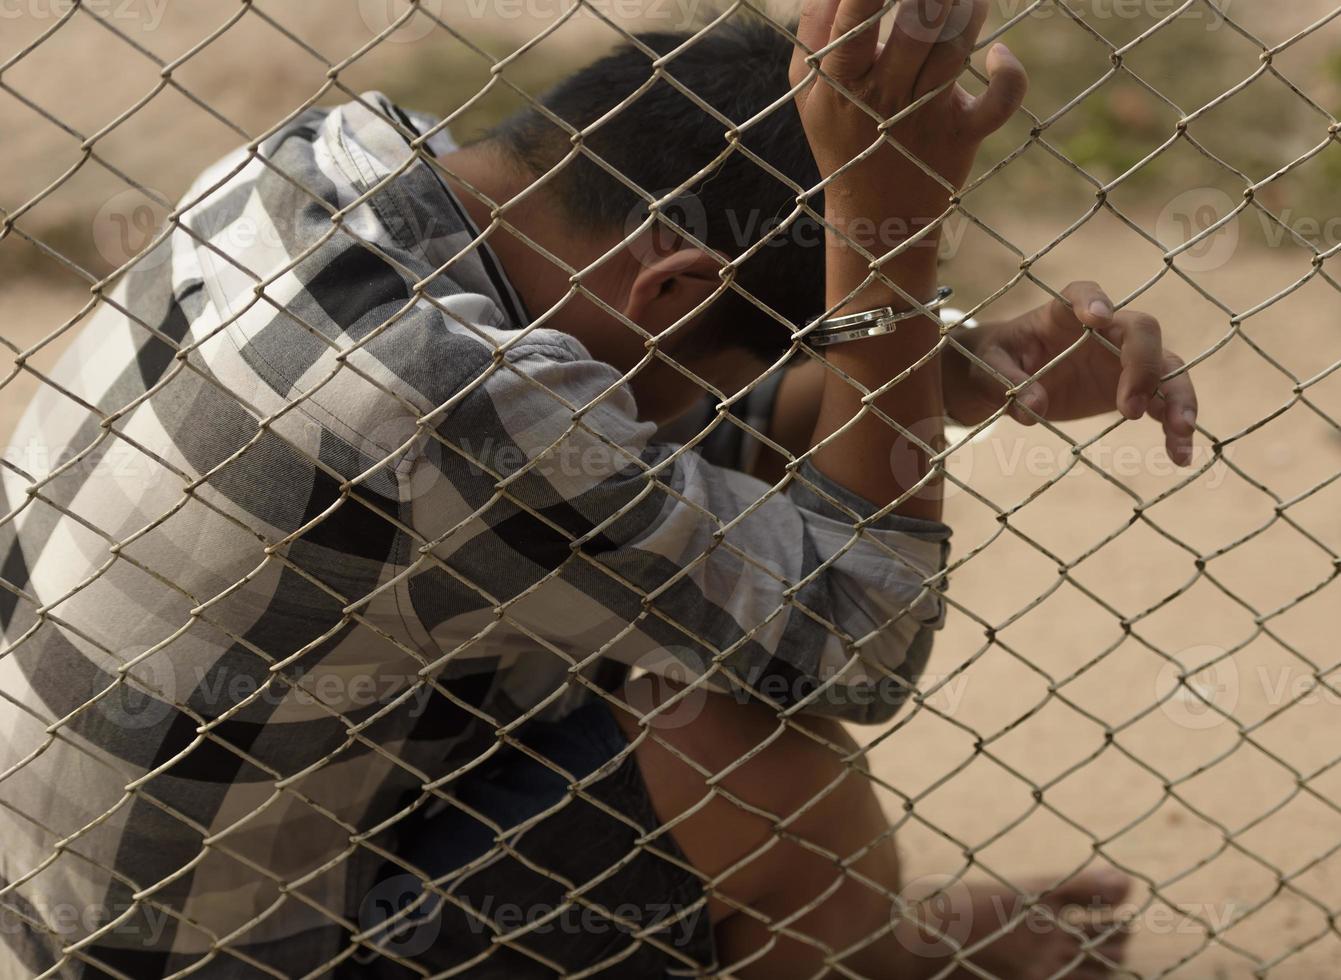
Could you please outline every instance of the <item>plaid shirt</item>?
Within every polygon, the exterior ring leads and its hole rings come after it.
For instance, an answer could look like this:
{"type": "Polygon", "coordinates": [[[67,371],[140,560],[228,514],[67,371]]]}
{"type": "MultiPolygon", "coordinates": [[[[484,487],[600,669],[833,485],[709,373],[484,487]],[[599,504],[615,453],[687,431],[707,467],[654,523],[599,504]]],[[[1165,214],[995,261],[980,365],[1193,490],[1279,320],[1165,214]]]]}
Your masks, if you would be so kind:
{"type": "Polygon", "coordinates": [[[445,134],[373,93],[336,109],[309,109],[252,151],[240,150],[206,171],[181,203],[179,227],[124,275],[37,396],[17,434],[0,483],[0,731],[0,912],[6,919],[0,975],[299,976],[350,952],[361,903],[400,818],[430,803],[496,739],[496,729],[525,716],[559,717],[591,698],[603,663],[707,677],[712,687],[866,722],[888,718],[921,668],[943,608],[930,584],[945,565],[946,527],[883,515],[806,464],[780,493],[699,451],[656,439],[614,367],[594,359],[573,336],[533,326],[497,260],[427,157],[453,149],[445,134]]]}

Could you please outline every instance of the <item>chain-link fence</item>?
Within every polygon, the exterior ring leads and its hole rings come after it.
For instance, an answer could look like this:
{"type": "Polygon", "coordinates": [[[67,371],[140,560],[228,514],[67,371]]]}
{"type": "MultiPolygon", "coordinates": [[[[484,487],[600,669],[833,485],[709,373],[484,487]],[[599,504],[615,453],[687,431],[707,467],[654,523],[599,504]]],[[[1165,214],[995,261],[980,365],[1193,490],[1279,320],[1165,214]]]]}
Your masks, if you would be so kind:
{"type": "MultiPolygon", "coordinates": [[[[801,187],[750,148],[753,120],[731,119],[676,77],[676,60],[748,14],[792,46],[795,9],[747,2],[368,2],[354,6],[27,2],[0,6],[0,119],[6,163],[0,227],[4,453],[0,581],[3,855],[0,860],[5,976],[588,975],[705,975],[885,976],[870,964],[897,946],[917,976],[1057,976],[1320,977],[1341,974],[1341,777],[1334,743],[1341,387],[1334,310],[1340,79],[1334,4],[1247,7],[1221,0],[996,0],[964,85],[982,91],[986,49],[1006,40],[1034,79],[1024,110],[988,141],[968,182],[939,219],[942,275],[958,289],[934,355],[963,358],[999,390],[999,405],[941,441],[880,414],[940,477],[955,545],[944,570],[871,534],[891,512],[863,513],[808,477],[807,461],[836,435],[793,452],[755,406],[818,356],[801,336],[730,391],[687,368],[672,339],[621,316],[595,288],[605,252],[568,266],[512,223],[524,201],[475,200],[459,219],[417,212],[412,181],[457,178],[441,161],[448,132],[464,141],[617,42],[645,56],[647,83],[669,83],[719,130],[721,155],[678,187],[628,187],[641,201],[618,236],[659,262],[656,228],[704,244],[700,183],[723,160],[745,157],[788,187],[791,209],[739,227],[728,273],[819,214],[801,187]],[[1187,468],[1173,465],[1156,420],[1017,421],[1028,381],[1004,377],[956,327],[970,318],[993,324],[1057,299],[1071,280],[1099,280],[1120,310],[1150,310],[1184,361],[1163,373],[1197,381],[1202,408],[1187,468]],[[517,459],[501,459],[474,395],[502,383],[547,321],[471,328],[493,357],[469,374],[460,351],[405,338],[416,314],[461,318],[458,293],[518,301],[479,257],[503,237],[564,271],[557,295],[621,319],[640,354],[579,401],[542,374],[516,397],[548,391],[551,409],[505,430],[517,459]],[[618,381],[657,371],[700,389],[707,407],[660,458],[639,457],[587,424],[620,398],[618,381]],[[647,500],[696,521],[698,550],[650,584],[597,557],[647,500]],[[861,635],[843,629],[842,602],[818,612],[806,585],[873,552],[917,586],[861,635]],[[830,676],[731,686],[721,674],[790,618],[805,618],[810,644],[845,652],[830,676]],[[792,528],[771,506],[799,492],[842,536],[792,567],[740,544],[752,519],[792,528]],[[948,614],[916,687],[872,656],[928,601],[948,614]],[[880,724],[842,727],[815,716],[854,671],[903,708],[880,724]],[[731,515],[707,507],[700,456],[725,455],[765,477],[731,515]],[[595,704],[612,704],[623,728],[601,764],[550,728],[595,704]],[[299,180],[284,143],[340,105],[344,121],[299,180]],[[1109,866],[1132,881],[1095,910],[1067,883],[1109,866]],[[596,518],[564,506],[619,474],[638,485],[596,518]],[[383,295],[360,258],[327,261],[333,241],[394,268],[405,290],[383,295]],[[318,277],[371,315],[333,334],[318,277]],[[669,614],[690,585],[732,628],[669,614]],[[438,507],[453,459],[469,466],[469,493],[438,507]],[[583,595],[614,590],[624,616],[597,622],[583,595]],[[659,811],[630,812],[635,756],[659,811]],[[684,32],[668,51],[649,48],[641,29],[684,32]],[[756,622],[740,614],[771,589],[778,608],[756,622]],[[392,419],[361,415],[369,397],[404,408],[392,419]],[[607,677],[611,657],[637,668],[627,687],[607,677]],[[268,252],[285,260],[253,273],[246,257],[268,252]],[[458,959],[433,960],[465,934],[458,959]],[[304,350],[296,377],[278,365],[304,350]]],[[[1045,387],[1082,351],[1121,355],[1107,336],[1081,331],[1026,370],[1045,387]]],[[[568,154],[620,175],[585,144],[607,119],[637,109],[633,92],[585,132],[566,124],[568,154]]],[[[728,274],[710,288],[767,308],[728,274]]],[[[875,232],[864,252],[900,251],[875,232]]]]}

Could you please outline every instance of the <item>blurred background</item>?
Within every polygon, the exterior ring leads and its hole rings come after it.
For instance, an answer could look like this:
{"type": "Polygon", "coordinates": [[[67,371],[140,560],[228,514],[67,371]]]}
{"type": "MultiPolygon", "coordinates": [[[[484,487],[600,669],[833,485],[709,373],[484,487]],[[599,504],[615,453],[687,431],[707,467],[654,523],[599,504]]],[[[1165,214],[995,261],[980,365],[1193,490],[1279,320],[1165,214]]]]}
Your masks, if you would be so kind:
{"type": "MultiPolygon", "coordinates": [[[[947,518],[955,528],[954,612],[934,654],[920,702],[887,730],[861,729],[892,818],[900,821],[909,877],[965,871],[1023,882],[1072,870],[1099,854],[1136,876],[1133,969],[1143,977],[1341,976],[1341,770],[1341,652],[1336,641],[1341,543],[1341,331],[1333,256],[1341,242],[1341,156],[1334,114],[1341,110],[1341,5],[1326,1],[994,0],[992,25],[1032,72],[1027,111],[988,144],[944,246],[945,278],[984,320],[1033,308],[1074,279],[1097,279],[1115,299],[1156,314],[1201,391],[1202,431],[1190,471],[1169,464],[1156,425],[1107,418],[1050,432],[1003,421],[950,457],[950,472],[973,489],[951,494],[947,518]]],[[[459,142],[476,135],[520,101],[621,40],[618,29],[690,30],[711,14],[707,0],[538,0],[433,0],[388,34],[407,7],[399,0],[330,3],[104,0],[73,9],[64,0],[5,0],[0,15],[0,447],[38,380],[91,309],[90,279],[109,275],[148,243],[199,170],[313,102],[330,105],[375,88],[405,106],[448,117],[459,142]]],[[[796,3],[756,4],[786,22],[796,3]]]]}

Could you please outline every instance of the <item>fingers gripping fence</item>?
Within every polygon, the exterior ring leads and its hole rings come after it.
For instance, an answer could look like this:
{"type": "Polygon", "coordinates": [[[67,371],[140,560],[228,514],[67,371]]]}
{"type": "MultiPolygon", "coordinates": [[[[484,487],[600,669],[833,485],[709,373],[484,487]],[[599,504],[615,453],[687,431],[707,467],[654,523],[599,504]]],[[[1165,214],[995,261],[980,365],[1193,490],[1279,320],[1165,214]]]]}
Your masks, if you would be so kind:
{"type": "MultiPolygon", "coordinates": [[[[7,976],[314,976],[395,966],[403,976],[468,975],[501,962],[568,976],[632,976],[649,948],[682,975],[748,975],[775,949],[815,958],[815,975],[874,976],[859,955],[895,939],[933,975],[1015,976],[1010,965],[978,957],[1002,937],[1045,926],[1074,940],[1046,975],[1090,976],[1099,964],[1136,976],[1323,976],[1341,954],[1334,919],[1341,897],[1326,878],[1341,842],[1335,748],[1317,745],[1337,696],[1326,599],[1339,565],[1336,519],[1318,505],[1335,492],[1338,423],[1328,383],[1341,363],[1333,333],[1302,358],[1252,327],[1302,295],[1326,309],[1338,284],[1327,267],[1336,250],[1272,207],[1273,190],[1334,152],[1338,120],[1279,64],[1332,30],[1340,7],[1271,42],[1227,3],[1169,3],[1124,42],[1084,5],[1041,0],[999,6],[978,48],[1044,31],[1101,55],[1102,69],[989,153],[934,226],[960,226],[1008,259],[959,292],[964,308],[922,361],[958,355],[998,386],[999,408],[940,443],[886,415],[875,403],[916,368],[862,391],[864,408],[934,460],[931,472],[873,518],[830,496],[852,526],[851,538],[801,580],[791,580],[738,544],[732,533],[805,478],[804,463],[840,433],[797,455],[739,408],[789,364],[837,369],[805,345],[803,332],[735,281],[736,270],[805,217],[842,236],[905,301],[921,306],[877,267],[913,245],[874,249],[826,223],[813,187],[798,185],[743,142],[762,119],[729,119],[675,77],[676,57],[749,12],[795,43],[784,14],[743,2],[722,5],[668,54],[655,51],[599,3],[566,4],[500,56],[478,36],[488,14],[455,15],[425,1],[395,8],[337,59],[326,36],[265,2],[217,9],[167,59],[133,27],[87,4],[47,9],[28,39],[0,61],[0,91],[57,135],[62,164],[2,210],[7,290],[35,270],[89,292],[58,324],[5,318],[6,401],[31,389],[87,414],[64,454],[40,464],[11,452],[4,459],[0,716],[6,718],[0,806],[15,847],[0,864],[7,976]],[[1165,372],[1165,384],[1236,354],[1226,384],[1288,390],[1198,434],[1209,446],[1186,471],[1155,482],[1105,463],[1101,451],[1137,423],[1076,426],[1037,416],[1016,398],[1031,382],[1007,376],[952,327],[970,317],[989,320],[1022,289],[1068,303],[1048,261],[1095,226],[1121,230],[1141,269],[1119,306],[1158,309],[1161,288],[1186,288],[1213,329],[1165,372]],[[430,144],[480,102],[503,93],[534,106],[571,137],[571,151],[537,183],[584,157],[639,196],[647,209],[619,244],[585,268],[571,267],[509,220],[523,201],[489,201],[491,224],[454,245],[426,278],[366,237],[359,211],[422,163],[448,177],[430,144]],[[585,401],[572,401],[512,365],[559,307],[509,335],[472,328],[493,350],[488,369],[430,412],[404,395],[366,355],[420,307],[459,320],[432,283],[507,231],[567,275],[570,289],[643,340],[643,359],[585,401]],[[794,334],[788,353],[738,390],[724,391],[665,351],[694,313],[656,335],[612,307],[588,282],[630,242],[659,225],[708,250],[672,207],[731,156],[743,156],[795,193],[793,211],[721,263],[720,283],[694,314],[726,292],[742,297],[794,334]],[[808,714],[849,671],[887,671],[865,655],[903,613],[855,636],[805,604],[805,586],[866,541],[872,524],[943,479],[952,523],[972,510],[984,533],[958,537],[952,563],[923,582],[953,611],[930,668],[894,722],[845,732],[808,714]],[[361,104],[401,135],[413,152],[340,206],[289,179],[294,209],[320,209],[330,228],[271,275],[257,277],[186,217],[249,165],[284,176],[283,160],[259,147],[316,105],[361,104]],[[639,751],[693,774],[693,798],[647,827],[600,792],[611,767],[577,773],[521,736],[525,726],[585,697],[637,716],[639,732],[611,765],[639,751]],[[641,188],[584,143],[659,80],[668,83],[721,126],[721,154],[677,188],[641,188]],[[512,79],[526,56],[580,22],[647,55],[648,83],[583,132],[559,118],[512,79]],[[264,131],[236,123],[181,76],[233,33],[257,29],[292,46],[325,75],[264,131]],[[458,44],[487,81],[432,127],[389,113],[346,80],[412,29],[458,44]],[[245,153],[177,205],[106,148],[145,110],[164,99],[227,130],[245,153]],[[415,283],[390,316],[336,340],[292,301],[286,277],[331,242],[348,240],[415,283]],[[148,59],[158,74],[151,87],[93,126],[67,118],[25,85],[23,69],[75,31],[93,31],[100,57],[148,59]],[[164,261],[164,244],[182,235],[247,284],[252,300],[204,332],[145,318],[115,288],[164,261]],[[684,444],[651,463],[590,424],[629,380],[661,364],[711,395],[715,412],[684,444]],[[93,170],[155,203],[167,218],[108,272],[45,228],[42,215],[93,170]],[[545,450],[507,470],[439,424],[500,374],[511,374],[567,416],[545,450]],[[204,366],[204,351],[254,306],[273,310],[291,337],[334,354],[281,398],[231,387],[204,366]],[[656,491],[711,527],[703,552],[651,590],[595,557],[597,540],[656,491]],[[581,531],[519,489],[574,436],[593,441],[646,488],[581,531]],[[731,657],[791,616],[804,616],[851,658],[834,677],[785,706],[732,672],[731,657]],[[125,399],[109,401],[45,365],[98,312],[111,307],[163,358],[158,374],[125,399]],[[1210,18],[1257,59],[1249,72],[1194,107],[1161,93],[1171,80],[1138,67],[1147,44],[1197,18],[1210,18]],[[697,576],[716,551],[781,591],[777,610],[724,645],[666,612],[661,600],[697,576]],[[785,475],[725,521],[669,477],[718,434],[734,429],[787,460],[785,475]],[[1309,149],[1257,177],[1199,132],[1203,120],[1233,118],[1235,98],[1265,84],[1304,113],[1309,149]],[[1175,152],[1187,154],[1242,197],[1174,241],[1123,204],[1125,190],[1175,152]],[[460,521],[415,523],[385,504],[387,474],[425,442],[479,470],[492,486],[460,521]],[[510,593],[488,588],[446,558],[500,506],[566,552],[553,568],[510,593]],[[350,376],[401,406],[414,424],[380,435],[384,456],[340,463],[294,434],[350,376]],[[527,602],[572,569],[637,597],[628,621],[577,653],[526,615],[527,602]],[[1174,122],[1108,177],[1076,141],[1053,136],[1120,82],[1174,122]],[[248,437],[204,462],[167,451],[131,420],[185,383],[248,424],[248,437]],[[609,652],[650,620],[708,654],[706,672],[669,669],[654,655],[638,664],[680,682],[665,699],[634,705],[595,676],[609,652]],[[330,489],[274,536],[236,507],[240,466],[275,457],[277,444],[306,461],[330,489]],[[388,597],[430,572],[488,614],[457,644],[431,652],[375,612],[388,597]],[[400,563],[356,592],[296,555],[350,527],[350,512],[373,516],[408,545],[400,563]],[[1022,160],[1044,160],[1089,199],[1042,247],[992,196],[1022,160]],[[509,692],[513,711],[494,715],[454,668],[505,636],[563,666],[555,690],[509,692]],[[583,879],[536,861],[525,832],[581,805],[632,841],[583,879]],[[1283,280],[1246,300],[1201,260],[1223,232],[1252,219],[1293,247],[1283,280]],[[507,750],[563,783],[559,799],[507,826],[455,790],[462,778],[491,772],[507,750]],[[122,646],[67,611],[117,574],[166,595],[154,642],[122,646]],[[183,582],[136,545],[178,534],[184,518],[253,543],[245,569],[183,582]],[[103,526],[64,487],[111,455],[140,461],[157,480],[153,509],[103,526]],[[436,876],[391,843],[434,806],[468,813],[490,842],[463,870],[436,876]],[[757,737],[710,764],[688,747],[708,694],[731,686],[772,707],[757,737]],[[957,466],[1009,438],[1011,409],[1028,413],[1061,462],[1026,490],[957,466]],[[255,674],[253,687],[220,695],[185,687],[163,659],[203,631],[255,674]],[[1040,898],[1059,881],[1102,863],[1131,875],[1137,889],[1098,926],[1040,898]],[[429,703],[486,734],[465,764],[435,765],[393,723],[429,703]],[[702,892],[681,904],[652,894],[634,910],[602,901],[603,889],[647,852],[700,882],[702,892]],[[460,885],[504,856],[556,890],[558,901],[510,916],[460,885]],[[711,913],[753,929],[755,952],[706,967],[669,938],[711,913]],[[793,866],[823,866],[822,881],[784,906],[737,886],[787,845],[793,866]],[[93,813],[29,804],[33,784],[59,777],[111,780],[119,790],[93,813]],[[328,616],[238,631],[236,602],[280,587],[328,616]],[[670,843],[702,818],[761,829],[708,868],[670,843]],[[855,892],[885,902],[885,919],[836,945],[814,935],[825,908],[855,892]],[[368,789],[339,775],[349,757],[368,758],[410,790],[378,813],[331,802],[368,789]],[[102,666],[79,696],[52,697],[25,657],[36,648],[70,678],[66,648],[102,666]],[[439,973],[420,958],[442,935],[440,908],[456,908],[478,942],[471,957],[439,973]],[[843,822],[854,783],[875,791],[890,820],[861,842],[819,830],[843,822]],[[1254,438],[1287,419],[1317,436],[1302,449],[1318,467],[1253,457],[1254,438]],[[1137,537],[1165,568],[1158,597],[1133,589],[1108,556],[1137,537]],[[1285,655],[1284,679],[1262,703],[1220,697],[1227,681],[1240,693],[1262,645],[1285,655]],[[541,939],[576,917],[612,937],[576,968],[541,939]],[[276,941],[335,926],[341,942],[295,971],[276,967],[276,941]],[[1080,480],[1094,501],[1063,548],[1040,518],[1080,480]],[[146,877],[106,842],[143,834],[172,855],[172,873],[146,877]],[[303,743],[283,769],[257,717],[277,704],[302,704],[302,726],[271,738],[303,743]],[[224,775],[214,803],[164,791],[191,755],[224,775]],[[1209,487],[1229,481],[1249,522],[1225,532],[1170,508],[1217,509],[1209,487]],[[801,792],[757,791],[741,776],[783,752],[801,792]],[[350,660],[328,674],[311,667],[354,636],[378,652],[371,678],[350,660]],[[1287,594],[1241,574],[1242,555],[1296,566],[1287,594]],[[999,890],[990,923],[953,901],[977,881],[999,890]],[[158,944],[165,930],[185,939],[153,964],[104,952],[158,944]],[[77,879],[104,883],[72,917],[57,907],[77,879]],[[909,860],[901,880],[873,869],[896,836],[909,860]],[[174,733],[146,756],[119,749],[151,725],[174,733]],[[1080,640],[1064,624],[1026,631],[1083,600],[1080,640]],[[1001,558],[1047,566],[1013,590],[1001,558]],[[1043,882],[1017,868],[1019,854],[1059,861],[1043,882]],[[1205,792],[1217,772],[1241,782],[1230,798],[1205,792]],[[1125,929],[1137,937],[1125,968],[1111,940],[1125,929]],[[358,673],[377,693],[359,705],[349,689],[358,673]],[[249,786],[244,811],[228,808],[229,785],[249,786]],[[391,868],[379,880],[359,879],[353,866],[391,868]],[[1281,721],[1305,717],[1319,728],[1281,730],[1281,721]],[[278,826],[272,849],[255,847],[256,835],[278,826]],[[1075,786],[1112,807],[1086,810],[1075,786]]],[[[1026,373],[1045,387],[1095,344],[1120,359],[1113,337],[1084,329],[1026,373]]],[[[901,553],[880,544],[886,561],[919,572],[901,553]]]]}

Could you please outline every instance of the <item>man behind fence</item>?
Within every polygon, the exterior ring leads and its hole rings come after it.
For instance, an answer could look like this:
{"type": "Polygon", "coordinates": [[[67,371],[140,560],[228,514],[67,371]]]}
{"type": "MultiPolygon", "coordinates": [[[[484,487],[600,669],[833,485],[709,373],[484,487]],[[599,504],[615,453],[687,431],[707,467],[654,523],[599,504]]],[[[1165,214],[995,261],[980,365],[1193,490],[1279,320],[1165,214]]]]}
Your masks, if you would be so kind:
{"type": "Polygon", "coordinates": [[[938,348],[936,226],[984,140],[1020,107],[1027,77],[1005,46],[987,52],[989,86],[973,98],[956,83],[985,21],[985,2],[900,5],[880,46],[881,0],[810,0],[792,38],[764,21],[733,18],[703,35],[646,34],[582,71],[478,143],[458,148],[439,124],[370,93],[333,109],[309,109],[203,174],[179,209],[179,226],[126,274],[30,409],[17,442],[48,447],[49,464],[6,468],[0,679],[4,976],[552,976],[556,974],[921,977],[971,961],[974,977],[1101,976],[1122,958],[1124,931],[1101,915],[1126,895],[1125,878],[1099,866],[1030,894],[955,884],[921,902],[904,900],[891,830],[842,721],[886,723],[909,696],[942,618],[947,540],[930,448],[946,413],[971,425],[1008,406],[1024,422],[1119,411],[1161,420],[1173,458],[1188,461],[1196,400],[1168,354],[1152,317],[1122,311],[1089,283],[1031,315],[954,334],[974,356],[938,348]],[[864,340],[822,324],[799,353],[791,334],[819,319],[851,315],[864,340]],[[1084,335],[1086,325],[1122,350],[1121,359],[1092,337],[1030,387],[1025,381],[1084,335]],[[678,222],[646,221],[648,195],[676,199],[678,222]],[[878,140],[877,121],[911,111],[878,140]]]}

